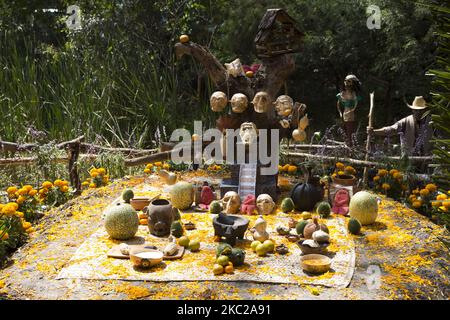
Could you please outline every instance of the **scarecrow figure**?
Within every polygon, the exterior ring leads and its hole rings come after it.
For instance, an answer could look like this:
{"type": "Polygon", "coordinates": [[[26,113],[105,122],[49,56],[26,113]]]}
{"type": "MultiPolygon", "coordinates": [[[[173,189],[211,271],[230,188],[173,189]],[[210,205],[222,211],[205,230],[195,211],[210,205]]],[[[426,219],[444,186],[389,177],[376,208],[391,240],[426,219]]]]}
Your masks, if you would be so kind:
{"type": "Polygon", "coordinates": [[[346,137],[346,143],[348,146],[352,146],[352,134],[354,133],[356,120],[355,119],[355,111],[357,107],[359,102],[362,101],[362,97],[360,94],[361,88],[361,84],[358,78],[354,75],[350,74],[351,75],[347,75],[344,81],[344,88],[341,92],[336,95],[337,101],[337,109],[339,113],[340,117],[343,121],[343,125],[346,137]]]}
{"type": "Polygon", "coordinates": [[[416,96],[412,105],[407,105],[412,111],[412,115],[406,117],[398,121],[393,125],[384,127],[379,129],[375,129],[368,127],[368,131],[373,130],[374,135],[385,136],[390,136],[398,133],[400,136],[402,155],[415,156],[420,156],[429,155],[431,150],[430,140],[432,133],[430,126],[431,114],[425,114],[428,107],[425,100],[422,96],[416,96]]]}

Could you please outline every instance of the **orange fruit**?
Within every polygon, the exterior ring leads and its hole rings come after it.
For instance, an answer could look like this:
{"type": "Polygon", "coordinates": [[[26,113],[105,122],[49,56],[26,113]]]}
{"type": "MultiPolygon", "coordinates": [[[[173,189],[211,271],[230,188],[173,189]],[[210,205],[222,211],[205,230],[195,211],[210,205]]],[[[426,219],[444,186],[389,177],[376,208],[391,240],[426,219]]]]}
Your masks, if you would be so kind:
{"type": "Polygon", "coordinates": [[[234,272],[234,268],[233,265],[227,265],[224,269],[225,273],[230,274],[232,274],[234,272]]]}
{"type": "Polygon", "coordinates": [[[245,75],[249,78],[253,78],[254,74],[252,70],[251,72],[250,70],[246,72],[245,75]]]}
{"type": "Polygon", "coordinates": [[[181,35],[179,39],[181,43],[185,43],[189,42],[189,36],[184,34],[185,35],[181,35]]]}

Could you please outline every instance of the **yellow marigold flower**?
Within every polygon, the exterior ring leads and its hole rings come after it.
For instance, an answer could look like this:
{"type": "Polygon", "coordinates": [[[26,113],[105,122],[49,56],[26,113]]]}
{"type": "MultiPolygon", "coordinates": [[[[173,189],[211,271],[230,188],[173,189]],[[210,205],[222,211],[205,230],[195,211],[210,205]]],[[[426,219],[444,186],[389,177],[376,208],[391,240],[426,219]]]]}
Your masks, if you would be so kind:
{"type": "Polygon", "coordinates": [[[394,174],[399,172],[399,171],[395,169],[391,169],[389,172],[390,175],[394,176],[394,174]]]}
{"type": "Polygon", "coordinates": [[[447,212],[447,210],[448,208],[444,206],[440,206],[442,207],[439,207],[439,210],[443,212],[447,212]]]}
{"type": "Polygon", "coordinates": [[[338,161],[335,165],[335,167],[339,170],[337,171],[342,170],[346,167],[345,166],[343,163],[339,162],[338,161]]]}
{"type": "Polygon", "coordinates": [[[18,207],[17,202],[13,204],[17,205],[17,208],[13,205],[11,203],[7,203],[9,204],[4,205],[1,212],[2,213],[6,215],[13,215],[16,211],[18,207]]]}
{"type": "Polygon", "coordinates": [[[425,188],[428,190],[430,191],[428,192],[435,192],[437,190],[437,186],[434,184],[427,184],[425,188]]]}
{"type": "Polygon", "coordinates": [[[379,169],[378,171],[378,175],[382,177],[386,175],[387,175],[388,171],[385,169],[379,169]]]}
{"type": "Polygon", "coordinates": [[[288,173],[295,173],[297,171],[297,167],[293,165],[291,166],[289,166],[288,169],[288,173]]]}
{"type": "Polygon", "coordinates": [[[19,196],[16,201],[19,205],[26,201],[26,198],[23,196],[19,196]]]}
{"type": "Polygon", "coordinates": [[[147,168],[145,170],[144,168],[144,173],[150,174],[151,172],[151,170],[147,168]]]}
{"type": "Polygon", "coordinates": [[[39,190],[39,194],[44,194],[48,193],[49,190],[45,188],[43,188],[39,190]]]}
{"type": "Polygon", "coordinates": [[[27,233],[31,233],[34,232],[34,228],[32,227],[29,228],[25,230],[27,233]]]}
{"type": "Polygon", "coordinates": [[[90,183],[89,186],[89,188],[96,188],[96,184],[94,183],[90,183]]]}
{"type": "Polygon", "coordinates": [[[24,213],[19,211],[17,211],[16,210],[15,215],[21,218],[25,217],[24,216],[24,213]]]}
{"type": "Polygon", "coordinates": [[[215,169],[218,171],[222,169],[223,168],[219,165],[215,165],[215,169]]]}
{"type": "Polygon", "coordinates": [[[11,186],[7,188],[7,193],[9,194],[13,194],[18,191],[17,187],[13,186],[11,186]]]}
{"type": "Polygon", "coordinates": [[[447,195],[443,194],[439,194],[436,198],[436,200],[446,200],[447,199],[447,195]]]}
{"type": "Polygon", "coordinates": [[[280,165],[278,165],[278,171],[281,172],[283,171],[283,167],[280,165]]]}
{"type": "Polygon", "coordinates": [[[62,180],[61,179],[57,179],[54,181],[54,185],[58,187],[60,187],[62,184],[62,180]]]}
{"type": "Polygon", "coordinates": [[[442,202],[442,205],[448,209],[449,207],[450,209],[450,200],[446,200],[442,202]]]}
{"type": "Polygon", "coordinates": [[[398,172],[396,172],[392,175],[394,179],[398,179],[399,180],[403,178],[403,177],[402,173],[398,172]]]}
{"type": "Polygon", "coordinates": [[[356,170],[351,166],[347,166],[346,168],[345,166],[344,172],[345,172],[349,174],[355,174],[356,172],[356,170]]]}
{"type": "Polygon", "coordinates": [[[97,172],[101,175],[105,175],[106,173],[106,169],[102,167],[98,169],[97,168],[97,172]]]}
{"type": "Polygon", "coordinates": [[[22,224],[23,229],[25,230],[31,227],[31,223],[26,221],[25,220],[22,224]]]}
{"type": "Polygon", "coordinates": [[[146,166],[146,168],[150,169],[154,166],[153,165],[152,163],[148,163],[146,166]]]}
{"type": "Polygon", "coordinates": [[[90,176],[93,178],[95,178],[100,174],[96,171],[94,171],[90,173],[90,176]]]}
{"type": "Polygon", "coordinates": [[[417,199],[416,195],[411,195],[410,194],[409,199],[411,202],[417,199]]]}
{"type": "Polygon", "coordinates": [[[31,189],[33,190],[30,190],[28,194],[32,197],[36,195],[38,192],[39,191],[35,189],[31,189]]]}
{"type": "Polygon", "coordinates": [[[422,202],[419,200],[417,200],[413,202],[412,205],[414,208],[420,208],[422,206],[422,202]]]}
{"type": "Polygon", "coordinates": [[[285,164],[283,167],[283,171],[285,172],[289,172],[288,171],[290,165],[289,164],[285,164]]]}
{"type": "Polygon", "coordinates": [[[84,181],[83,183],[82,181],[82,186],[88,186],[89,184],[89,182],[88,181],[84,181]]]}
{"type": "Polygon", "coordinates": [[[69,181],[65,180],[62,180],[62,181],[61,185],[64,186],[69,186],[69,181]]]}
{"type": "Polygon", "coordinates": [[[24,195],[28,194],[28,190],[24,188],[22,188],[18,190],[18,194],[20,195],[24,195]]]}
{"type": "Polygon", "coordinates": [[[334,178],[337,176],[336,172],[335,174],[334,172],[331,176],[334,178]]]}
{"type": "Polygon", "coordinates": [[[53,183],[49,181],[46,181],[42,183],[42,187],[48,189],[52,187],[53,187],[53,183]]]}
{"type": "Polygon", "coordinates": [[[420,191],[420,195],[424,197],[428,195],[430,194],[428,193],[430,193],[428,189],[423,189],[421,190],[420,191]]]}
{"type": "Polygon", "coordinates": [[[417,188],[418,189],[414,189],[412,192],[413,194],[418,195],[420,192],[421,191],[417,188]]]}
{"type": "Polygon", "coordinates": [[[163,165],[163,169],[168,170],[170,169],[170,165],[168,163],[164,163],[163,165]]]}
{"type": "Polygon", "coordinates": [[[7,206],[11,206],[12,207],[14,211],[18,210],[19,206],[17,203],[13,202],[9,202],[8,204],[7,202],[7,206]]]}
{"type": "Polygon", "coordinates": [[[382,185],[382,189],[384,190],[388,190],[392,187],[387,183],[383,183],[382,185]]]}
{"type": "Polygon", "coordinates": [[[30,185],[26,185],[22,187],[23,189],[27,190],[28,193],[30,191],[34,188],[30,185]]]}
{"type": "Polygon", "coordinates": [[[439,201],[432,201],[431,204],[433,207],[438,207],[442,205],[443,204],[439,201]]]}
{"type": "Polygon", "coordinates": [[[338,173],[336,174],[341,175],[345,175],[345,172],[343,171],[338,171],[338,173]]]}
{"type": "Polygon", "coordinates": [[[162,166],[162,162],[158,162],[160,161],[154,163],[154,165],[158,167],[161,167],[162,166]]]}
{"type": "Polygon", "coordinates": [[[62,186],[60,190],[64,193],[68,192],[69,191],[69,187],[65,185],[63,186],[62,186]]]}
{"type": "MultiPolygon", "coordinates": [[[[6,231],[2,236],[0,240],[8,240],[9,239],[9,235],[6,231]]],[[[3,233],[3,231],[0,231],[0,233],[3,233]]]]}
{"type": "Polygon", "coordinates": [[[379,181],[381,177],[377,175],[373,178],[374,183],[375,182],[378,182],[379,181]]]}
{"type": "Polygon", "coordinates": [[[105,183],[109,182],[109,176],[105,175],[104,177],[103,175],[102,181],[105,183]]]}

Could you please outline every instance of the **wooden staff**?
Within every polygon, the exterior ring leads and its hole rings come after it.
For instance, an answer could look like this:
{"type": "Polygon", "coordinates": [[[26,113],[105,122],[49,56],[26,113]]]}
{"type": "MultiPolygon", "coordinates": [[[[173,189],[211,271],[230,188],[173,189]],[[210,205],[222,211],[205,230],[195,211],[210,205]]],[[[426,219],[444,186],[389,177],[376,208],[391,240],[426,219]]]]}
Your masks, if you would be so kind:
{"type": "MultiPolygon", "coordinates": [[[[371,128],[373,124],[372,117],[374,105],[374,92],[370,93],[370,108],[368,118],[368,127],[371,128]]],[[[367,134],[366,149],[365,161],[369,161],[370,143],[372,135],[372,131],[370,129],[367,134]]],[[[368,184],[368,167],[366,166],[364,167],[363,178],[363,186],[366,188],[368,184]]]]}

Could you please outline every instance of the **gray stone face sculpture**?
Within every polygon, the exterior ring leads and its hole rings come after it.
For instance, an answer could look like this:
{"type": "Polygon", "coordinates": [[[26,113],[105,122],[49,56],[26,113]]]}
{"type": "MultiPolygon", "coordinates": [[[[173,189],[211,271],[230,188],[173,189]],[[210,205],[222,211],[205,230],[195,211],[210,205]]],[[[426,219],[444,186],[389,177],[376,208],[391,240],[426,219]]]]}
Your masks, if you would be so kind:
{"type": "Polygon", "coordinates": [[[232,111],[235,113],[241,113],[245,111],[247,109],[248,105],[248,99],[244,94],[240,93],[237,93],[233,95],[230,102],[231,102],[232,111]]]}
{"type": "Polygon", "coordinates": [[[235,214],[239,211],[241,202],[239,195],[236,192],[232,191],[227,191],[229,192],[225,193],[224,197],[222,200],[223,207],[226,214],[235,214]]]}
{"type": "Polygon", "coordinates": [[[220,91],[217,91],[213,93],[210,98],[210,103],[212,111],[217,112],[222,112],[226,106],[228,102],[228,99],[225,93],[220,91]]]}
{"type": "Polygon", "coordinates": [[[256,204],[257,208],[258,214],[263,215],[271,214],[273,211],[275,207],[275,203],[270,195],[266,194],[260,194],[257,198],[256,204]]]}
{"type": "Polygon", "coordinates": [[[263,91],[259,91],[261,92],[257,92],[252,101],[252,103],[254,107],[255,112],[260,113],[264,113],[268,111],[270,107],[271,103],[271,101],[270,97],[267,92],[263,91]]]}
{"type": "Polygon", "coordinates": [[[256,142],[257,137],[258,135],[258,131],[255,124],[251,122],[246,122],[242,123],[240,128],[239,135],[242,141],[245,145],[248,145],[253,143],[256,142]]]}

